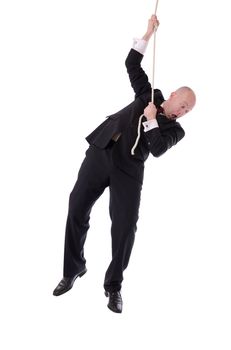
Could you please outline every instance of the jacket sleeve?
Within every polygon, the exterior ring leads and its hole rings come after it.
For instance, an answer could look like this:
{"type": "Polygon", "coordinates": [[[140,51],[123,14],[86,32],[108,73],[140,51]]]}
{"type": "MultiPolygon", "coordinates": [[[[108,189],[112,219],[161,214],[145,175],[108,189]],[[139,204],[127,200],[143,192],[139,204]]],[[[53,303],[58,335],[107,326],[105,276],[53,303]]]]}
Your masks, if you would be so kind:
{"type": "Polygon", "coordinates": [[[125,65],[127,69],[127,73],[128,73],[131,85],[135,93],[135,99],[140,95],[148,91],[151,91],[151,85],[148,80],[148,77],[144,71],[141,66],[141,62],[143,58],[143,55],[137,51],[133,49],[131,49],[125,61],[125,65]]]}
{"type": "Polygon", "coordinates": [[[185,133],[182,127],[180,126],[175,126],[161,132],[159,128],[154,128],[144,134],[150,151],[154,157],[158,157],[162,155],[169,149],[173,146],[177,144],[185,135],[185,133]]]}

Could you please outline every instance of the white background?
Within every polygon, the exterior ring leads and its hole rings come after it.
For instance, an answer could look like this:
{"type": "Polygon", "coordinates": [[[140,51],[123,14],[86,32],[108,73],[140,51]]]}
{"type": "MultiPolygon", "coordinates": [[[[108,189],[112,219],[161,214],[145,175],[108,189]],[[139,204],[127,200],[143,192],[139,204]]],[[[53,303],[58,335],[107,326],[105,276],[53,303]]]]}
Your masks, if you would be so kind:
{"type": "MultiPolygon", "coordinates": [[[[148,20],[155,7],[155,1],[128,0],[68,1],[20,1],[2,0],[0,7],[0,54],[1,166],[1,240],[0,244],[1,254],[1,340],[3,349],[113,349],[199,350],[212,349],[231,349],[230,329],[231,325],[230,244],[230,106],[230,14],[227,1],[159,1],[158,15],[160,24],[157,34],[156,85],[167,99],[171,91],[182,85],[190,85],[197,92],[197,104],[194,110],[180,121],[186,132],[185,138],[158,160],[151,155],[145,164],[145,175],[136,240],[128,268],[125,272],[122,293],[125,307],[121,315],[113,313],[106,306],[107,300],[103,293],[104,274],[110,261],[110,222],[108,210],[108,188],[93,208],[85,250],[88,272],[82,279],[78,279],[70,292],[57,298],[51,294],[62,276],[64,234],[69,194],[73,187],[88,145],[85,138],[108,115],[117,111],[132,101],[134,96],[128,79],[124,62],[132,44],[133,37],[141,37],[146,30],[148,20]]],[[[151,80],[152,40],[141,63],[151,80]]]]}

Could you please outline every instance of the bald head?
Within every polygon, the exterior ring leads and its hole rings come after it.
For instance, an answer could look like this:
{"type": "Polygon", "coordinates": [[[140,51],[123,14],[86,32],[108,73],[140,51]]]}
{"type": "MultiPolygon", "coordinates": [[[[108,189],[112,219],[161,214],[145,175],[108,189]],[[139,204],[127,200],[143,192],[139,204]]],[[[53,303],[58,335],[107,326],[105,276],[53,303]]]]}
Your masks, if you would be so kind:
{"type": "Polygon", "coordinates": [[[184,86],[179,88],[175,91],[175,92],[183,97],[185,97],[186,98],[189,103],[190,101],[191,109],[195,106],[196,100],[196,96],[194,92],[190,87],[184,86]]]}
{"type": "Polygon", "coordinates": [[[187,86],[183,86],[172,92],[168,100],[167,100],[163,103],[163,107],[165,111],[166,116],[170,119],[174,118],[175,119],[181,117],[187,113],[192,110],[192,109],[195,105],[196,101],[196,96],[193,90],[187,86]]]}

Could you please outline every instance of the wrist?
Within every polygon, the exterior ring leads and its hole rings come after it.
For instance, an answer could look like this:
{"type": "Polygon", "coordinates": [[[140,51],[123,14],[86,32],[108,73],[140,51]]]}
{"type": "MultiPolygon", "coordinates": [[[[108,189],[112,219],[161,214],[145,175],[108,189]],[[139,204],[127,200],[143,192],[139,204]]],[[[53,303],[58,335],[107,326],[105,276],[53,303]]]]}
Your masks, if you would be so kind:
{"type": "Polygon", "coordinates": [[[142,38],[144,40],[149,41],[150,37],[151,39],[152,33],[150,33],[146,32],[142,38]]]}
{"type": "Polygon", "coordinates": [[[156,120],[156,116],[152,116],[148,117],[150,116],[145,116],[147,120],[156,120]]]}

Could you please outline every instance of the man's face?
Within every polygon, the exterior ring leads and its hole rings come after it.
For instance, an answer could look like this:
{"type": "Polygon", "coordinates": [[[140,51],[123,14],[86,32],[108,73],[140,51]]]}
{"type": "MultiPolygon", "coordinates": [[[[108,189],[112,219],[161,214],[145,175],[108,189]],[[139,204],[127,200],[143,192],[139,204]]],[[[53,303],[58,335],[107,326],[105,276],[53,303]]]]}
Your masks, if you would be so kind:
{"type": "Polygon", "coordinates": [[[166,116],[170,119],[176,119],[181,117],[190,111],[194,107],[195,103],[195,96],[192,92],[188,91],[184,91],[178,90],[170,94],[169,98],[166,102],[165,110],[166,116]]]}

